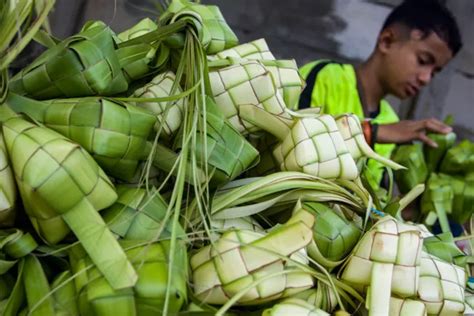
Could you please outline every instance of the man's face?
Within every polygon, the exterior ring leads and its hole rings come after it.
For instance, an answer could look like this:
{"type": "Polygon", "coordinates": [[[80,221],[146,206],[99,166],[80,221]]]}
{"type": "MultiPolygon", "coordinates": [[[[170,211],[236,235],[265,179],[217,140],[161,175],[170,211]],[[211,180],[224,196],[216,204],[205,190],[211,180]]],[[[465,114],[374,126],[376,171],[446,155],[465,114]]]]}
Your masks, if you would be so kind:
{"type": "Polygon", "coordinates": [[[453,56],[451,51],[447,45],[436,33],[432,32],[427,35],[418,30],[411,30],[408,38],[396,39],[389,43],[381,43],[382,47],[379,49],[383,50],[383,67],[381,75],[384,87],[388,92],[402,99],[413,97],[419,92],[421,88],[429,83],[437,72],[439,72],[449,61],[453,56]]]}

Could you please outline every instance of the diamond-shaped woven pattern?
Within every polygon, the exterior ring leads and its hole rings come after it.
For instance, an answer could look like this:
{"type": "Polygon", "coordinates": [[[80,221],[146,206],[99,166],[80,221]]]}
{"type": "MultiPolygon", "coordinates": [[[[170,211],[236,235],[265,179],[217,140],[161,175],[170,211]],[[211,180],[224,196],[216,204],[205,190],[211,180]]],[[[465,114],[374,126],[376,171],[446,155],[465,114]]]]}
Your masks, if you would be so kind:
{"type": "MultiPolygon", "coordinates": [[[[206,111],[206,135],[202,127],[198,128],[201,133],[196,140],[196,160],[201,164],[206,161],[202,158],[206,156],[209,167],[214,168],[213,172],[212,183],[218,184],[227,182],[235,178],[253,165],[258,161],[258,151],[235,129],[231,125],[224,117],[221,111],[211,98],[207,98],[206,111]]],[[[177,150],[182,143],[181,138],[183,134],[179,133],[175,140],[177,150]]]]}
{"type": "Polygon", "coordinates": [[[357,178],[358,174],[357,167],[347,148],[343,139],[332,116],[328,115],[323,115],[316,117],[307,117],[298,119],[292,127],[290,132],[280,145],[276,146],[273,153],[276,160],[280,166],[281,170],[292,171],[299,171],[324,178],[338,179],[347,179],[351,180],[357,178]]]}
{"type": "MultiPolygon", "coordinates": [[[[166,212],[168,205],[158,192],[148,192],[144,189],[125,186],[122,185],[117,187],[118,199],[113,205],[101,212],[103,218],[113,232],[123,238],[130,240],[155,241],[159,238],[165,239],[170,237],[171,233],[170,220],[163,226],[163,221],[166,216],[166,212]]],[[[177,225],[177,236],[183,236],[184,232],[180,225],[177,225]]]]}
{"type": "Polygon", "coordinates": [[[303,204],[303,208],[309,212],[315,215],[314,236],[315,243],[310,244],[308,247],[309,254],[312,255],[313,247],[317,247],[319,252],[326,258],[329,260],[336,261],[341,260],[353,247],[357,242],[361,233],[360,229],[352,222],[348,221],[339,215],[327,205],[320,203],[307,202],[303,204]]]}
{"type": "Polygon", "coordinates": [[[36,99],[45,99],[61,97],[70,97],[100,95],[111,95],[126,91],[128,87],[127,81],[122,71],[114,46],[113,32],[104,24],[98,22],[87,25],[83,31],[63,41],[46,51],[31,64],[12,78],[10,89],[19,94],[30,96],[36,99]]]}
{"type": "Polygon", "coordinates": [[[262,38],[248,43],[241,44],[232,48],[216,53],[218,54],[208,56],[208,59],[211,60],[223,59],[229,57],[241,59],[256,60],[274,60],[275,58],[269,49],[265,39],[262,38]]]}
{"type": "MultiPolygon", "coordinates": [[[[169,108],[165,117],[165,112],[168,102],[157,102],[153,101],[147,102],[137,102],[136,105],[152,112],[157,116],[157,122],[155,125],[155,131],[159,131],[162,128],[160,135],[166,138],[171,138],[181,125],[183,115],[184,107],[182,99],[169,102],[169,108]]],[[[168,71],[154,77],[151,82],[136,90],[133,94],[134,97],[145,98],[159,98],[171,96],[172,88],[173,84],[176,79],[174,73],[168,71]]],[[[182,90],[178,84],[174,94],[178,94],[182,92],[182,90]]]]}
{"type": "Polygon", "coordinates": [[[426,316],[426,306],[422,302],[412,299],[402,299],[394,297],[390,297],[390,309],[389,316],[426,316]]]}
{"type": "Polygon", "coordinates": [[[210,72],[209,76],[213,95],[216,103],[229,121],[240,133],[250,133],[258,131],[258,127],[243,120],[239,116],[239,106],[249,104],[255,105],[280,118],[287,121],[291,121],[291,116],[287,113],[284,101],[277,89],[275,81],[270,71],[259,61],[243,61],[236,64],[210,72]]]}
{"type": "Polygon", "coordinates": [[[279,92],[283,97],[284,100],[287,107],[292,109],[296,108],[299,101],[299,98],[304,86],[304,81],[298,72],[298,68],[295,60],[276,60],[272,61],[266,60],[262,62],[265,66],[272,74],[279,92]]]}
{"type": "Polygon", "coordinates": [[[365,234],[356,246],[342,274],[342,279],[347,282],[354,284],[366,286],[370,286],[372,266],[375,262],[393,264],[393,271],[391,289],[392,294],[402,297],[410,297],[416,295],[418,288],[418,281],[420,273],[420,264],[422,245],[422,239],[420,230],[416,226],[402,223],[390,217],[381,220],[373,226],[371,230],[365,234]]]}
{"type": "Polygon", "coordinates": [[[336,122],[338,127],[345,142],[350,152],[352,157],[356,160],[363,156],[364,152],[360,146],[360,142],[365,140],[361,125],[359,119],[354,115],[344,115],[336,118],[336,122]]]}
{"type": "MultiPolygon", "coordinates": [[[[215,242],[213,246],[209,245],[201,249],[192,257],[190,262],[193,276],[194,291],[197,298],[207,303],[214,304],[223,304],[231,297],[254,281],[273,273],[284,271],[289,268],[289,263],[282,261],[281,256],[289,256],[295,252],[294,260],[302,262],[302,258],[298,251],[302,249],[311,237],[310,228],[305,226],[301,221],[272,231],[267,235],[251,231],[237,230],[225,232],[219,240],[215,242]],[[300,229],[304,226],[303,239],[300,229]],[[298,236],[296,242],[290,240],[298,236]],[[278,257],[273,253],[279,253],[278,257]]],[[[284,297],[309,288],[314,284],[311,276],[301,271],[296,270],[295,273],[278,275],[260,283],[249,291],[237,303],[251,305],[284,297]]]]}
{"type": "Polygon", "coordinates": [[[117,196],[109,179],[89,154],[79,146],[54,131],[44,127],[40,127],[19,118],[13,118],[4,123],[3,128],[6,144],[12,160],[13,169],[26,211],[39,235],[50,243],[57,243],[67,235],[69,229],[60,216],[77,205],[87,200],[96,210],[100,210],[112,204],[117,196]]]}
{"type": "Polygon", "coordinates": [[[466,273],[462,268],[453,264],[445,262],[438,258],[423,252],[421,259],[420,277],[418,293],[419,299],[425,303],[429,315],[462,315],[465,309],[464,300],[464,293],[466,281],[466,273]]]}
{"type": "Polygon", "coordinates": [[[83,98],[79,99],[58,99],[47,101],[49,105],[45,112],[44,119],[44,124],[83,146],[95,159],[104,170],[114,177],[126,180],[133,176],[140,160],[146,158],[145,144],[156,120],[152,113],[129,104],[102,98],[83,98]]]}
{"type": "MultiPolygon", "coordinates": [[[[169,267],[170,241],[165,241],[150,243],[145,245],[130,241],[121,241],[121,245],[126,252],[127,257],[132,263],[138,275],[138,280],[135,286],[119,291],[113,290],[95,266],[84,271],[85,267],[91,267],[91,260],[82,252],[75,249],[70,257],[72,272],[82,275],[74,283],[81,304],[78,304],[81,315],[110,315],[111,306],[120,306],[120,315],[127,311],[129,315],[143,315],[150,314],[150,310],[155,311],[162,311],[167,292],[167,284],[169,267]]],[[[173,314],[178,312],[185,302],[187,297],[187,257],[186,248],[183,242],[179,241],[175,244],[173,267],[171,268],[173,275],[169,290],[169,301],[168,310],[173,314]]]]}

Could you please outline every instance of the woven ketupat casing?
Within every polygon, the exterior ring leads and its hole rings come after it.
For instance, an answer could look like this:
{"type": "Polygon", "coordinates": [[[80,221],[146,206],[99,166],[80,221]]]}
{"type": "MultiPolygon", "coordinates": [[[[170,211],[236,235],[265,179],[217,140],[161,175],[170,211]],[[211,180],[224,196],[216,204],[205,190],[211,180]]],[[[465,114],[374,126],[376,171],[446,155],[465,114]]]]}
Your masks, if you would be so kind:
{"type": "Polygon", "coordinates": [[[395,177],[398,186],[402,193],[407,193],[418,184],[425,182],[428,176],[428,171],[423,152],[422,144],[412,144],[410,145],[402,145],[397,148],[393,156],[394,161],[407,167],[407,170],[399,170],[395,172],[395,177]]]}
{"type": "Polygon", "coordinates": [[[457,145],[449,149],[446,153],[441,163],[439,171],[443,173],[452,174],[458,174],[462,175],[467,174],[474,171],[474,143],[472,143],[468,140],[465,140],[457,145]]]}
{"type": "Polygon", "coordinates": [[[167,12],[171,12],[175,15],[171,18],[171,22],[179,21],[181,19],[188,19],[193,23],[197,30],[199,40],[208,54],[215,54],[225,49],[230,48],[238,44],[238,38],[226,22],[219,8],[214,5],[204,5],[186,1],[186,2],[173,2],[169,6],[167,12]]]}
{"type": "Polygon", "coordinates": [[[319,308],[325,311],[333,313],[336,308],[338,304],[336,296],[336,293],[332,287],[322,281],[317,280],[315,287],[296,294],[291,298],[296,298],[301,299],[315,307],[319,308]]]}
{"type": "Polygon", "coordinates": [[[220,238],[222,234],[223,234],[227,231],[232,230],[245,230],[252,231],[263,234],[265,231],[259,223],[254,219],[250,216],[243,217],[233,218],[218,220],[212,218],[210,222],[211,228],[211,235],[209,236],[210,240],[214,241],[220,238]]]}
{"type": "MultiPolygon", "coordinates": [[[[168,220],[167,224],[162,223],[166,216],[168,205],[158,192],[154,191],[148,192],[144,189],[125,186],[117,186],[118,199],[113,205],[101,212],[102,216],[112,232],[124,239],[130,240],[155,241],[160,238],[164,239],[171,237],[171,222],[168,220]]],[[[179,224],[176,229],[178,237],[183,237],[185,233],[179,224]]]]}
{"type": "Polygon", "coordinates": [[[268,133],[264,133],[260,135],[250,135],[248,139],[255,148],[259,151],[260,159],[259,163],[246,174],[251,177],[258,177],[268,175],[275,172],[279,172],[279,168],[275,162],[273,155],[273,147],[278,143],[278,139],[275,136],[268,133]]]}
{"type": "Polygon", "coordinates": [[[39,235],[50,243],[56,243],[63,239],[69,232],[69,227],[61,220],[61,215],[83,200],[87,200],[98,209],[102,209],[112,204],[117,196],[109,179],[89,155],[79,146],[53,131],[46,128],[40,127],[18,118],[8,120],[3,127],[6,143],[12,158],[14,173],[22,196],[26,211],[39,235]]]}
{"type": "Polygon", "coordinates": [[[263,109],[284,121],[291,122],[291,118],[286,109],[285,103],[276,86],[276,82],[271,73],[260,61],[244,61],[209,73],[213,96],[216,103],[230,123],[241,133],[251,133],[261,130],[256,126],[246,121],[239,117],[239,106],[251,104],[263,109]]]}
{"type": "Polygon", "coordinates": [[[295,60],[263,60],[262,62],[265,66],[272,74],[278,91],[283,98],[286,106],[291,109],[296,109],[298,104],[300,95],[304,87],[304,81],[298,72],[298,68],[295,60]]]}
{"type": "Polygon", "coordinates": [[[453,236],[451,232],[447,232],[424,238],[424,249],[427,253],[432,255],[446,262],[454,263],[460,266],[464,266],[469,259],[465,254],[456,244],[453,236]]]}
{"type": "Polygon", "coordinates": [[[378,154],[368,145],[364,135],[360,120],[355,114],[344,114],[336,117],[336,123],[339,130],[353,159],[357,160],[362,157],[370,158],[394,170],[405,169],[405,167],[397,163],[378,154]]]}
{"type": "Polygon", "coordinates": [[[209,56],[208,59],[214,61],[221,59],[226,59],[228,64],[233,65],[243,64],[247,61],[253,60],[257,60],[263,64],[265,68],[271,72],[273,77],[274,83],[283,99],[287,108],[296,108],[299,98],[304,86],[304,81],[300,74],[295,60],[276,60],[269,50],[267,45],[264,39],[260,39],[255,41],[237,46],[233,48],[223,51],[213,56],[209,56]]]}
{"type": "MultiPolygon", "coordinates": [[[[210,172],[214,169],[211,183],[216,184],[227,183],[258,162],[259,157],[258,152],[224,117],[221,111],[212,100],[209,96],[206,99],[206,111],[205,120],[207,134],[204,135],[204,129],[200,126],[195,148],[197,163],[202,164],[205,162],[203,156],[207,158],[208,167],[210,172]]],[[[177,150],[182,143],[182,135],[180,132],[175,140],[177,150]]],[[[204,166],[198,165],[199,168],[204,166]]]]}
{"type": "Polygon", "coordinates": [[[56,132],[45,127],[39,127],[20,118],[12,118],[3,123],[3,129],[6,145],[12,160],[12,166],[26,212],[39,236],[50,244],[59,243],[72,230],[98,268],[104,275],[113,288],[117,289],[124,288],[134,285],[136,281],[136,274],[132,266],[127,260],[125,254],[97,212],[109,206],[116,200],[117,196],[113,185],[91,156],[81,147],[56,132]]]}
{"type": "Polygon", "coordinates": [[[86,24],[85,28],[79,33],[66,39],[46,51],[27,67],[12,78],[10,86],[11,91],[38,99],[45,99],[61,97],[72,97],[98,95],[111,95],[128,90],[128,84],[120,66],[115,50],[115,45],[112,32],[105,24],[97,23],[86,24]]]}
{"type": "Polygon", "coordinates": [[[0,127],[0,227],[12,225],[14,221],[15,215],[15,207],[16,199],[17,195],[16,186],[4,141],[3,137],[3,133],[0,127]]]}
{"type": "Polygon", "coordinates": [[[59,99],[48,101],[49,105],[45,112],[44,119],[44,124],[78,143],[86,149],[106,172],[112,176],[124,180],[130,179],[134,175],[140,161],[146,158],[148,153],[144,148],[155,123],[156,119],[151,112],[126,103],[104,98],[82,98],[80,99],[59,99]]]}
{"type": "MultiPolygon", "coordinates": [[[[399,222],[392,218],[388,217],[381,220],[368,232],[364,235],[357,245],[350,257],[341,277],[345,282],[365,286],[369,286],[373,277],[372,270],[374,265],[378,263],[392,265],[391,293],[400,297],[411,297],[416,295],[419,287],[420,264],[423,240],[421,236],[421,233],[417,227],[399,222]]],[[[377,288],[373,295],[377,295],[377,288]]]]}
{"type": "Polygon", "coordinates": [[[314,238],[314,243],[311,243],[308,247],[308,253],[313,259],[317,260],[313,255],[314,251],[319,253],[329,260],[336,261],[343,259],[345,255],[347,255],[357,242],[361,234],[361,230],[352,222],[348,221],[337,213],[327,205],[321,203],[307,202],[301,206],[307,211],[315,215],[315,224],[313,228],[314,238]]]}
{"type": "Polygon", "coordinates": [[[359,118],[353,115],[349,115],[345,114],[336,118],[336,122],[339,130],[352,156],[356,161],[364,155],[364,150],[360,147],[361,141],[361,137],[363,142],[365,142],[365,140],[361,125],[360,126],[359,118]]]}
{"type": "Polygon", "coordinates": [[[219,220],[211,219],[211,227],[215,229],[217,233],[223,233],[228,230],[234,229],[241,230],[246,230],[253,231],[259,233],[264,233],[264,230],[260,224],[254,219],[250,216],[244,216],[246,217],[241,217],[225,219],[219,220]]]}
{"type": "Polygon", "coordinates": [[[141,20],[136,24],[130,28],[122,32],[117,35],[117,38],[122,42],[135,38],[139,37],[148,33],[154,31],[158,28],[157,24],[154,22],[149,18],[145,18],[141,20]]]}
{"type": "MultiPolygon", "coordinates": [[[[79,274],[75,280],[76,290],[78,294],[78,304],[81,315],[107,316],[112,315],[158,315],[162,313],[167,290],[170,249],[170,241],[157,242],[145,245],[139,241],[119,241],[126,253],[127,257],[133,264],[138,274],[137,283],[133,287],[120,290],[114,290],[95,267],[89,268],[92,262],[80,248],[74,248],[70,253],[70,260],[73,274],[79,274]]],[[[172,268],[172,279],[169,291],[169,300],[168,311],[173,314],[178,312],[187,299],[187,291],[186,287],[187,277],[187,257],[186,248],[183,242],[177,241],[174,255],[174,264],[172,268]]]]}
{"type": "MultiPolygon", "coordinates": [[[[214,304],[223,304],[231,297],[254,281],[273,273],[285,271],[292,265],[291,261],[285,262],[281,256],[289,256],[293,253],[292,259],[304,263],[305,257],[299,252],[312,238],[311,228],[304,223],[300,221],[285,225],[272,231],[266,235],[250,231],[242,231],[236,230],[226,232],[213,244],[200,249],[190,260],[193,277],[194,292],[197,298],[207,303],[214,304]]],[[[237,304],[246,305],[253,305],[291,295],[309,288],[313,286],[313,281],[310,275],[296,268],[293,273],[277,275],[261,282],[240,298],[237,304]]]]}
{"type": "Polygon", "coordinates": [[[154,58],[157,51],[157,48],[149,44],[144,43],[140,43],[130,46],[122,47],[116,50],[117,57],[124,74],[128,82],[134,81],[144,77],[153,71],[151,63],[154,58]]]}
{"type": "Polygon", "coordinates": [[[275,58],[269,49],[265,39],[262,38],[248,43],[241,44],[232,48],[221,51],[214,55],[208,55],[208,60],[212,60],[223,59],[229,57],[241,59],[256,60],[275,60],[275,58]]]}
{"type": "Polygon", "coordinates": [[[465,271],[461,267],[443,261],[434,256],[427,254],[423,252],[421,258],[419,287],[418,292],[419,299],[426,304],[428,315],[462,315],[465,309],[464,296],[465,285],[467,279],[465,271]]]}
{"type": "Polygon", "coordinates": [[[474,174],[470,173],[464,177],[455,176],[451,176],[443,174],[439,174],[439,177],[447,182],[450,187],[452,188],[454,196],[453,198],[452,211],[450,218],[455,221],[461,224],[466,223],[474,212],[474,174]]]}
{"type": "MultiPolygon", "coordinates": [[[[150,73],[153,69],[151,65],[157,51],[158,44],[141,42],[131,45],[127,45],[116,50],[120,65],[129,82],[140,78],[150,73]]],[[[133,39],[146,34],[155,30],[159,27],[150,18],[145,18],[129,29],[126,30],[117,35],[118,41],[123,42],[133,39]]]]}
{"type": "MultiPolygon", "coordinates": [[[[153,101],[149,102],[136,102],[137,106],[147,109],[156,115],[157,121],[154,128],[156,132],[161,130],[160,135],[167,139],[172,137],[176,132],[180,128],[183,116],[184,106],[182,99],[177,99],[179,100],[168,102],[157,102],[153,101]],[[170,107],[166,112],[167,106],[170,107]]],[[[173,72],[168,71],[154,77],[148,84],[138,89],[133,93],[133,97],[146,98],[159,98],[171,96],[172,88],[176,78],[173,72]]],[[[174,95],[183,92],[178,83],[174,95]]]]}
{"type": "Polygon", "coordinates": [[[329,316],[330,314],[318,308],[304,300],[296,298],[288,298],[268,309],[264,310],[261,316],[283,316],[294,315],[317,316],[329,316]]]}
{"type": "Polygon", "coordinates": [[[279,165],[281,170],[294,171],[300,171],[308,174],[325,178],[353,180],[358,177],[358,170],[354,160],[349,152],[333,117],[329,115],[323,115],[316,117],[309,117],[297,119],[290,132],[280,145],[276,146],[273,152],[275,158],[279,165]]]}
{"type": "Polygon", "coordinates": [[[450,231],[447,216],[447,214],[452,213],[453,200],[454,196],[452,185],[446,178],[443,178],[434,173],[432,173],[426,185],[426,188],[421,199],[421,211],[426,214],[425,223],[430,226],[434,224],[437,218],[439,220],[443,232],[450,231]]]}
{"type": "Polygon", "coordinates": [[[390,297],[390,307],[389,316],[426,316],[426,307],[424,303],[413,299],[407,299],[409,298],[402,299],[394,297],[390,297]]]}
{"type": "Polygon", "coordinates": [[[437,143],[438,147],[436,148],[429,146],[424,146],[424,154],[428,171],[431,172],[437,172],[440,164],[447,151],[453,146],[456,140],[456,134],[452,132],[447,134],[438,134],[434,133],[426,134],[429,138],[437,143]]]}
{"type": "Polygon", "coordinates": [[[77,303],[77,295],[75,285],[72,281],[72,276],[71,271],[67,270],[57,275],[51,283],[51,289],[53,292],[55,303],[55,307],[56,315],[78,315],[79,313],[77,303]]]}

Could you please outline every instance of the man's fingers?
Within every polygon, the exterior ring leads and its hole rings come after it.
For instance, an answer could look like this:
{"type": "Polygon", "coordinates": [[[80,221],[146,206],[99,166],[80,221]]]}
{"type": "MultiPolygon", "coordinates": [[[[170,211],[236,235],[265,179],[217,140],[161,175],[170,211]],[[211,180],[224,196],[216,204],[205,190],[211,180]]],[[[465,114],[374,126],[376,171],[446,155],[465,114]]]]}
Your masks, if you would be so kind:
{"type": "Polygon", "coordinates": [[[424,120],[424,126],[426,130],[437,133],[446,134],[452,131],[452,129],[451,127],[436,119],[426,119],[428,120],[424,120]]]}
{"type": "Polygon", "coordinates": [[[429,146],[433,147],[437,147],[437,145],[434,141],[427,137],[427,133],[431,132],[443,134],[446,134],[452,131],[452,128],[448,126],[436,119],[428,119],[424,120],[417,120],[419,121],[407,120],[401,121],[397,123],[379,125],[377,141],[379,143],[397,143],[397,144],[409,142],[415,140],[420,140],[429,146]]]}
{"type": "Polygon", "coordinates": [[[418,139],[422,141],[424,143],[431,147],[436,148],[438,147],[438,144],[427,136],[424,132],[420,132],[418,135],[418,139]]]}

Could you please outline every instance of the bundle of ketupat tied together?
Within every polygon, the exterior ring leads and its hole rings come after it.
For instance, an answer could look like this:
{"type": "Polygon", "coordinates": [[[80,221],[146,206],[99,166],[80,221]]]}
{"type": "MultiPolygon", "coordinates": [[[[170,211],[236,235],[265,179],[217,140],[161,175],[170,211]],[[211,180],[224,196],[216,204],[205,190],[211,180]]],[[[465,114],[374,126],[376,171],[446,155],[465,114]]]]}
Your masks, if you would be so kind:
{"type": "MultiPolygon", "coordinates": [[[[307,315],[348,314],[392,315],[461,314],[465,308],[464,297],[470,257],[458,249],[449,236],[438,240],[426,228],[384,214],[386,206],[399,210],[416,196],[408,188],[402,204],[389,204],[364,185],[362,172],[367,158],[376,160],[397,171],[410,166],[377,156],[364,140],[360,120],[350,113],[336,117],[312,111],[292,111],[305,84],[294,60],[276,60],[264,39],[241,44],[217,7],[186,0],[172,0],[156,20],[146,18],[118,35],[102,21],[88,21],[78,33],[60,41],[42,30],[36,38],[48,46],[42,55],[9,79],[0,108],[0,298],[1,315],[111,315],[242,314],[283,315],[296,312],[307,315]],[[450,254],[439,251],[441,245],[449,244],[450,254]]],[[[452,196],[463,196],[462,205],[468,205],[469,187],[457,184],[452,196]]],[[[49,5],[31,17],[41,25],[49,5]]],[[[467,215],[453,210],[452,215],[461,222],[467,215]]],[[[452,166],[433,154],[437,165],[452,166]]]]}

